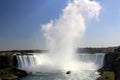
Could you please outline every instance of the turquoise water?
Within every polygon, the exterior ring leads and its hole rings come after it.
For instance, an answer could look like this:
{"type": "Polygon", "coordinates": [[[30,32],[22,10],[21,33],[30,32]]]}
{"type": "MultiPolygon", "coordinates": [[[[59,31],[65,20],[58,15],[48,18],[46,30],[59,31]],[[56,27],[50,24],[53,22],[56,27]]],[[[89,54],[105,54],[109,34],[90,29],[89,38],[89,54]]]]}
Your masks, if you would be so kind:
{"type": "Polygon", "coordinates": [[[29,76],[17,79],[18,80],[97,80],[95,79],[99,76],[95,73],[97,72],[93,70],[85,70],[83,71],[77,72],[73,72],[70,74],[60,73],[50,74],[44,73],[46,74],[39,74],[39,73],[35,75],[29,75],[29,76]]]}

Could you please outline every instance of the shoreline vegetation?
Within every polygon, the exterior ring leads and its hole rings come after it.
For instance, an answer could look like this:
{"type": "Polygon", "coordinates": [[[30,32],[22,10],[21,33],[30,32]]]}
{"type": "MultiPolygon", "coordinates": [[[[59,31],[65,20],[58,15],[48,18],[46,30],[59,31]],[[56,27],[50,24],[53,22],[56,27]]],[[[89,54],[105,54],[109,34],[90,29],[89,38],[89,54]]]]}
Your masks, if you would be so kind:
{"type": "MultiPolygon", "coordinates": [[[[7,50],[5,51],[0,51],[0,80],[12,80],[14,79],[23,77],[28,75],[28,73],[22,70],[18,69],[17,68],[18,64],[17,60],[16,55],[33,55],[30,53],[42,53],[40,54],[48,52],[48,50],[7,50]]],[[[109,72],[107,71],[111,72],[111,71],[117,75],[117,79],[120,74],[120,63],[119,65],[120,61],[120,46],[116,46],[118,47],[114,47],[100,48],[91,48],[93,47],[85,48],[80,48],[76,49],[76,53],[91,53],[89,54],[98,53],[106,53],[105,56],[103,64],[103,67],[97,71],[100,72],[101,76],[102,77],[103,75],[102,74],[106,72],[106,71],[109,72]],[[114,53],[112,54],[109,53],[114,53]],[[113,65],[114,63],[114,67],[113,65]],[[117,68],[116,66],[117,64],[117,68]]],[[[105,79],[101,78],[103,79],[97,79],[100,80],[107,80],[105,79]]]]}
{"type": "MultiPolygon", "coordinates": [[[[113,47],[90,47],[82,48],[78,48],[76,49],[76,53],[114,53],[114,50],[120,47],[120,46],[117,46],[113,47]]],[[[24,54],[31,53],[44,53],[49,51],[47,50],[34,49],[32,50],[2,50],[0,51],[0,55],[3,54],[3,55],[10,54],[20,53],[24,54]]]]}

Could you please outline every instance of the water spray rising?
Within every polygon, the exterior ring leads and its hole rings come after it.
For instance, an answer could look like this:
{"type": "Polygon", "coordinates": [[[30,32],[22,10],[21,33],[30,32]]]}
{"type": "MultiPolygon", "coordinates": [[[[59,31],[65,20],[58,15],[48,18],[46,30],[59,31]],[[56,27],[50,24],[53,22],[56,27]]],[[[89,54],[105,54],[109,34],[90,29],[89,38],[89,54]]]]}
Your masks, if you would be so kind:
{"type": "Polygon", "coordinates": [[[68,67],[68,69],[73,67],[74,68],[79,65],[76,65],[76,61],[73,59],[75,51],[74,46],[75,46],[76,38],[80,37],[81,39],[84,33],[86,28],[85,23],[85,22],[88,18],[92,18],[96,17],[97,18],[99,14],[101,7],[96,1],[84,0],[71,0],[63,10],[62,14],[60,15],[58,19],[52,21],[47,24],[42,25],[45,37],[46,37],[47,41],[48,48],[51,55],[51,59],[55,64],[58,63],[59,63],[59,66],[65,68],[67,65],[68,67]]]}
{"type": "Polygon", "coordinates": [[[29,61],[27,62],[24,61],[27,61],[27,58],[26,56],[19,56],[18,59],[20,64],[21,62],[22,67],[20,67],[20,68],[32,73],[37,72],[49,73],[56,72],[65,71],[65,73],[67,72],[68,74],[72,72],[70,71],[79,71],[85,69],[95,69],[95,66],[93,66],[93,63],[87,63],[77,60],[75,56],[75,45],[76,39],[81,38],[83,38],[82,37],[84,33],[86,28],[86,24],[85,24],[87,19],[97,18],[99,15],[99,11],[101,10],[101,6],[96,1],[84,0],[70,0],[67,5],[63,10],[62,14],[60,15],[58,19],[50,21],[49,23],[45,24],[42,25],[42,27],[45,37],[47,41],[47,49],[49,49],[49,52],[45,54],[37,54],[33,56],[32,55],[29,61]],[[28,63],[30,61],[33,61],[34,59],[34,65],[27,65],[28,63]],[[22,65],[26,64],[25,65],[25,66],[22,65]]]}

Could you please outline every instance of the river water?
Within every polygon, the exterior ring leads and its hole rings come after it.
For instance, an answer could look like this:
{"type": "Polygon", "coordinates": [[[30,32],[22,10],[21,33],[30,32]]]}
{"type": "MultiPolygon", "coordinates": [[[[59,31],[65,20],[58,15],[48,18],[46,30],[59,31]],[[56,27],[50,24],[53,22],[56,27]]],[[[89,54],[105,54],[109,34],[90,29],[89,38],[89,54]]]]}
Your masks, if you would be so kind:
{"type": "Polygon", "coordinates": [[[18,80],[97,80],[95,79],[99,76],[94,72],[96,71],[92,70],[91,71],[89,70],[85,70],[87,71],[74,72],[70,74],[61,73],[51,74],[46,74],[48,73],[44,74],[46,73],[41,74],[43,73],[39,74],[39,73],[35,75],[29,75],[29,76],[17,79],[18,80]]]}

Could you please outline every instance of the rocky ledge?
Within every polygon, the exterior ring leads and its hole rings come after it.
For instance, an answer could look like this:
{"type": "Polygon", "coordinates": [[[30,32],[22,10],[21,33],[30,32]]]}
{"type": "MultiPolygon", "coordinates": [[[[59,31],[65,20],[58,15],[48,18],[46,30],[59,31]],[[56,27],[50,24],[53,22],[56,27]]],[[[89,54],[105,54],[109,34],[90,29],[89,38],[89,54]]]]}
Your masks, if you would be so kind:
{"type": "Polygon", "coordinates": [[[0,80],[9,80],[17,78],[23,77],[28,75],[25,71],[18,69],[17,68],[18,65],[16,56],[14,55],[0,55],[0,80]]]}
{"type": "Polygon", "coordinates": [[[115,49],[115,52],[112,53],[107,53],[107,54],[106,53],[104,58],[103,67],[97,71],[100,72],[101,76],[99,79],[96,80],[120,80],[120,47],[119,47],[115,49]],[[105,79],[102,79],[102,77],[106,76],[108,78],[111,77],[111,76],[114,77],[114,79],[107,79],[105,78],[105,79]],[[107,74],[104,73],[107,72],[107,74]],[[101,79],[100,78],[101,78],[101,79]]]}
{"type": "Polygon", "coordinates": [[[17,78],[23,77],[28,75],[25,71],[14,68],[11,68],[10,67],[0,70],[0,76],[1,80],[11,80],[17,78]]]}

